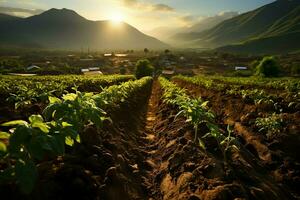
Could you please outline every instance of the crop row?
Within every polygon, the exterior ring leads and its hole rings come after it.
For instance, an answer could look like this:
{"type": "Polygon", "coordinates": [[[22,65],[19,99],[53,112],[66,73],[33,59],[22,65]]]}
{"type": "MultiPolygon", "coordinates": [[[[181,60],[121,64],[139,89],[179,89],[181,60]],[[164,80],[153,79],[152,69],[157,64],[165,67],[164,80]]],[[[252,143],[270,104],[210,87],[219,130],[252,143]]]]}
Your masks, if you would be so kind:
{"type": "Polygon", "coordinates": [[[223,131],[220,126],[216,123],[215,118],[215,114],[207,108],[208,101],[204,101],[200,98],[196,99],[191,98],[187,95],[185,90],[177,86],[171,82],[164,78],[159,78],[160,83],[163,90],[163,93],[162,97],[164,102],[168,104],[176,107],[179,111],[175,118],[175,121],[179,115],[183,115],[185,118],[187,123],[193,125],[195,133],[194,142],[199,142],[200,147],[206,151],[205,140],[210,137],[215,138],[218,144],[219,148],[223,153],[224,159],[227,160],[228,158],[228,154],[231,150],[238,149],[238,144],[236,140],[232,135],[232,131],[230,127],[227,127],[227,131],[223,131]],[[200,126],[206,126],[209,131],[208,133],[202,133],[203,135],[202,137],[198,137],[198,131],[200,126]]]}
{"type": "Polygon", "coordinates": [[[1,76],[0,83],[0,96],[2,99],[6,99],[10,102],[15,104],[15,108],[26,105],[36,102],[45,102],[48,96],[52,95],[56,96],[60,96],[65,93],[66,90],[70,92],[73,87],[80,91],[91,92],[96,92],[101,91],[103,87],[109,86],[130,80],[134,80],[134,76],[122,75],[94,76],[87,76],[71,75],[69,76],[49,76],[25,77],[5,76],[1,76]]]}
{"type": "Polygon", "coordinates": [[[252,89],[243,89],[242,85],[236,84],[231,85],[224,82],[219,82],[214,79],[209,78],[200,76],[192,77],[177,76],[173,79],[178,79],[186,81],[203,87],[210,90],[219,91],[225,94],[239,96],[246,101],[249,101],[254,103],[257,105],[263,104],[270,105],[277,111],[282,111],[283,108],[293,110],[293,108],[299,107],[300,91],[292,92],[283,92],[276,94],[271,94],[266,91],[267,90],[254,88],[252,89]]]}
{"type": "Polygon", "coordinates": [[[49,104],[44,110],[42,115],[31,115],[28,121],[16,120],[4,123],[2,126],[12,128],[5,132],[0,132],[0,162],[5,165],[0,165],[0,180],[9,182],[14,181],[19,184],[20,189],[26,193],[31,192],[37,179],[37,171],[36,164],[50,157],[54,157],[65,153],[65,145],[72,146],[77,143],[80,143],[84,128],[89,124],[101,129],[105,120],[111,121],[107,111],[121,103],[130,100],[135,95],[137,91],[142,91],[150,85],[152,81],[151,77],[146,77],[139,80],[126,82],[120,85],[116,85],[106,88],[99,94],[77,92],[65,94],[60,98],[49,96],[49,104]]]}
{"type": "Polygon", "coordinates": [[[247,78],[243,77],[231,77],[217,76],[208,77],[210,78],[210,79],[227,83],[244,86],[259,87],[261,87],[267,89],[271,89],[284,90],[292,92],[295,92],[300,90],[300,83],[299,79],[295,78],[271,78],[251,77],[247,78]]]}

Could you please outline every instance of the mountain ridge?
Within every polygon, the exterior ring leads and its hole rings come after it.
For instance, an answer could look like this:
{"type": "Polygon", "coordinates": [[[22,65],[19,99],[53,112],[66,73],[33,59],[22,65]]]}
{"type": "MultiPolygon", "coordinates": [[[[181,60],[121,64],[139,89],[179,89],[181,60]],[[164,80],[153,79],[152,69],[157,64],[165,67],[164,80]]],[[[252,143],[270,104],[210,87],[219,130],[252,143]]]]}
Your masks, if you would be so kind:
{"type": "Polygon", "coordinates": [[[145,48],[158,49],[168,48],[169,46],[155,38],[147,35],[130,25],[124,22],[117,24],[107,20],[99,21],[95,21],[89,20],[81,16],[72,10],[66,9],[57,9],[53,8],[40,14],[25,18],[14,18],[6,17],[12,20],[5,20],[3,16],[0,19],[0,45],[5,46],[13,46],[47,48],[69,50],[78,50],[83,47],[88,47],[95,50],[112,49],[141,49],[145,48]]]}
{"type": "MultiPolygon", "coordinates": [[[[185,42],[185,45],[196,47],[202,47],[222,49],[223,50],[235,47],[240,47],[237,49],[241,49],[243,45],[258,44],[260,40],[264,43],[267,41],[274,40],[274,45],[276,49],[280,45],[279,41],[286,43],[299,43],[295,40],[300,37],[298,37],[300,29],[300,0],[279,0],[274,2],[224,21],[212,28],[198,33],[192,33],[185,35],[183,35],[181,39],[185,42]],[[293,32],[293,39],[291,42],[287,36],[287,35],[291,35],[293,32]],[[228,48],[221,48],[226,47],[228,48]]],[[[268,42],[266,43],[272,46],[272,42],[268,42]]],[[[266,48],[271,49],[271,46],[266,48]]],[[[300,49],[300,43],[298,49],[300,49]]],[[[290,49],[294,50],[294,47],[290,49]]],[[[287,53],[289,49],[286,49],[287,53]]],[[[269,50],[265,51],[269,53],[269,50]]],[[[262,52],[264,51],[258,50],[262,52]]]]}

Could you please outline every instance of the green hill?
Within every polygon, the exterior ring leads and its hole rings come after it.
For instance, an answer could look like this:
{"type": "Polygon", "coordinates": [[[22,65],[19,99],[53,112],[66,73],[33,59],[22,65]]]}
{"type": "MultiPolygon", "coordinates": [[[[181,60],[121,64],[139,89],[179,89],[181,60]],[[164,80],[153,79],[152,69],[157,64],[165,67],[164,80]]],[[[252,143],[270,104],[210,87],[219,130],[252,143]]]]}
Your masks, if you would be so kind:
{"type": "Polygon", "coordinates": [[[208,30],[198,33],[193,33],[181,35],[181,39],[185,40],[185,44],[189,46],[200,47],[218,48],[218,50],[228,51],[228,50],[237,52],[241,50],[246,51],[251,50],[251,52],[272,52],[272,48],[276,52],[280,51],[279,50],[287,52],[292,51],[296,49],[300,49],[299,37],[300,35],[300,0],[277,0],[277,1],[254,10],[222,22],[216,26],[208,30]],[[285,49],[281,49],[281,47],[285,47],[285,49]]]}

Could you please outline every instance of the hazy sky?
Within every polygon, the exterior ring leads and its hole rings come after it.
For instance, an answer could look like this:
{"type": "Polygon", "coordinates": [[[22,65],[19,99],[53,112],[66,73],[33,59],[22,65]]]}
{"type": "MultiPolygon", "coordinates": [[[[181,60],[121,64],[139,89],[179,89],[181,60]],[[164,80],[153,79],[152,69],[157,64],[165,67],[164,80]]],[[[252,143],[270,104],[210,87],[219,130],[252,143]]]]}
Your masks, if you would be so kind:
{"type": "Polygon", "coordinates": [[[0,6],[4,7],[23,8],[23,10],[16,10],[13,14],[26,16],[31,13],[35,14],[37,10],[25,12],[27,11],[24,9],[39,9],[46,10],[50,8],[66,8],[73,9],[81,15],[91,20],[116,19],[121,19],[142,30],[150,30],[158,27],[171,26],[175,27],[188,26],[205,17],[215,15],[224,12],[232,11],[241,12],[245,12],[274,1],[275,0],[0,0],[0,6]]]}

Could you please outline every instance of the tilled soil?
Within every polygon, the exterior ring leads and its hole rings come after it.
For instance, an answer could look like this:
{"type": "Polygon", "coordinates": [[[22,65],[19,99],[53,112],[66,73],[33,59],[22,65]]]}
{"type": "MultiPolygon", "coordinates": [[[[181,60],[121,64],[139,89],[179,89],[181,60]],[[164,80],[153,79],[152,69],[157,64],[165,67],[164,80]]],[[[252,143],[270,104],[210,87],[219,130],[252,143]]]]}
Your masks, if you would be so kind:
{"type": "MultiPolygon", "coordinates": [[[[175,116],[178,112],[177,107],[172,107],[164,103],[161,98],[162,90],[157,79],[152,84],[140,89],[131,99],[110,110],[109,114],[114,124],[107,122],[100,131],[94,126],[88,126],[81,135],[82,143],[68,150],[65,156],[46,160],[38,165],[39,173],[39,179],[36,187],[31,195],[20,194],[14,184],[0,185],[1,196],[11,199],[73,199],[136,200],[140,199],[151,200],[196,200],[255,199],[260,200],[295,199],[286,186],[277,182],[270,174],[263,160],[243,145],[226,160],[225,159],[216,142],[213,138],[209,138],[206,151],[202,150],[199,145],[193,142],[194,130],[184,119],[179,117],[175,121],[175,116]]],[[[203,126],[199,130],[199,138],[207,133],[207,129],[203,126]]],[[[219,126],[225,127],[221,120],[219,126]]]]}
{"type": "Polygon", "coordinates": [[[178,85],[186,89],[189,94],[194,97],[200,97],[210,102],[209,105],[216,114],[219,122],[220,123],[232,124],[235,129],[235,133],[244,147],[263,163],[263,167],[268,170],[277,182],[288,187],[291,192],[295,196],[299,197],[298,185],[300,185],[300,156],[297,149],[300,141],[300,137],[299,133],[300,127],[300,112],[296,110],[291,111],[288,113],[283,113],[282,115],[284,119],[284,128],[276,137],[268,138],[264,135],[258,132],[257,128],[255,127],[254,122],[257,117],[263,117],[273,112],[269,109],[262,106],[257,106],[252,103],[245,102],[239,97],[225,94],[221,92],[206,89],[188,82],[176,79],[174,82],[178,85]]]}

